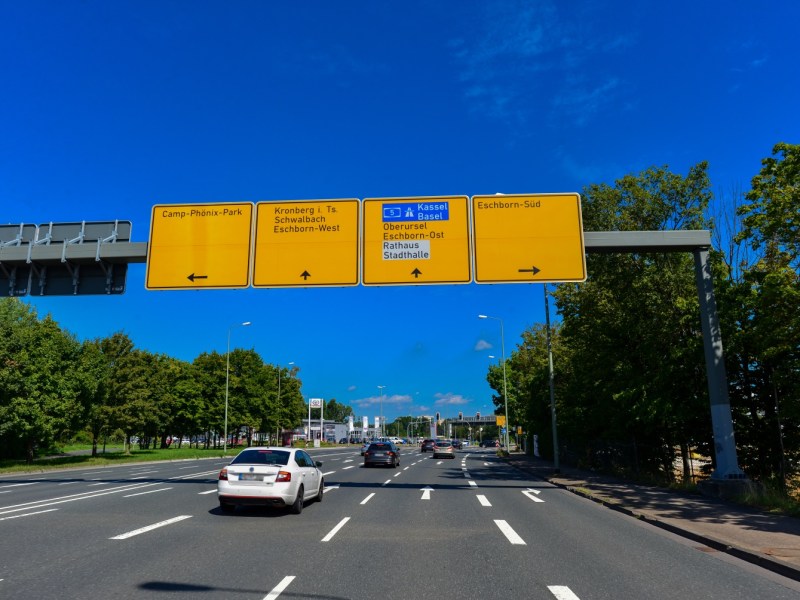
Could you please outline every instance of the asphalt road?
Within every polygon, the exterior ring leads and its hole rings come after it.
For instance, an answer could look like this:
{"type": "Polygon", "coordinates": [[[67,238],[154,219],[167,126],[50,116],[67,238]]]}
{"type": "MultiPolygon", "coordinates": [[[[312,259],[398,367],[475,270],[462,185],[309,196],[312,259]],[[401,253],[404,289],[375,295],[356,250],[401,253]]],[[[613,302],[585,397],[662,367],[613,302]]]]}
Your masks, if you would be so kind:
{"type": "Polygon", "coordinates": [[[709,554],[687,541],[521,473],[496,458],[491,450],[462,450],[455,459],[434,459],[413,449],[403,451],[400,468],[364,468],[357,448],[311,451],[322,463],[327,487],[322,502],[309,503],[301,515],[260,508],[240,508],[233,516],[220,512],[216,497],[216,475],[224,463],[221,459],[145,464],[0,477],[0,599],[183,598],[260,600],[343,599],[515,598],[556,600],[785,599],[800,597],[799,584],[722,554],[709,554]]]}

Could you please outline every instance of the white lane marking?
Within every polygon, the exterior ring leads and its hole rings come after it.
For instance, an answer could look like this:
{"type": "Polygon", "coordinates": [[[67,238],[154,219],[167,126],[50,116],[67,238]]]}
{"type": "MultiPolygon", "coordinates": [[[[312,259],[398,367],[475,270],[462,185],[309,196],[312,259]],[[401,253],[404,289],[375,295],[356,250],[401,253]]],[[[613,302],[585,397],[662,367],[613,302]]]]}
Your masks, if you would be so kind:
{"type": "Polygon", "coordinates": [[[78,481],[67,481],[57,484],[60,486],[74,484],[78,483],[78,481]]]}
{"type": "Polygon", "coordinates": [[[193,468],[197,468],[193,465],[188,466],[180,467],[179,470],[184,470],[193,468]]]}
{"type": "Polygon", "coordinates": [[[371,493],[359,504],[363,505],[367,503],[374,495],[375,497],[375,493],[371,493]]]}
{"type": "Polygon", "coordinates": [[[573,593],[568,586],[548,586],[549,591],[554,595],[557,600],[580,600],[578,596],[573,593]]]}
{"type": "Polygon", "coordinates": [[[170,490],[174,488],[169,487],[167,488],[163,488],[155,490],[151,490],[123,496],[123,498],[128,498],[142,495],[155,493],[170,490]]]}
{"type": "Polygon", "coordinates": [[[276,600],[280,595],[288,586],[295,578],[295,576],[286,576],[278,585],[273,588],[270,592],[263,600],[276,600]]]}
{"type": "Polygon", "coordinates": [[[531,489],[521,491],[523,492],[521,493],[530,499],[535,502],[544,503],[545,501],[537,497],[540,491],[531,489]]]}
{"type": "Polygon", "coordinates": [[[191,518],[191,515],[181,515],[176,517],[125,533],[109,538],[113,540],[122,540],[168,525],[190,518],[191,518]]]}
{"type": "Polygon", "coordinates": [[[381,486],[385,486],[391,482],[391,480],[389,480],[385,481],[382,485],[381,483],[381,486]]]}
{"type": "Polygon", "coordinates": [[[351,459],[344,460],[343,463],[349,463],[354,461],[355,460],[351,458],[351,459]]]}
{"type": "Polygon", "coordinates": [[[0,514],[6,514],[36,508],[80,500],[88,499],[116,493],[135,490],[157,485],[156,483],[147,483],[145,484],[127,485],[117,488],[113,488],[109,490],[93,492],[83,492],[69,496],[58,497],[47,500],[34,501],[0,508],[0,514]]]}
{"type": "Polygon", "coordinates": [[[477,483],[474,481],[471,480],[467,483],[472,487],[478,487],[477,483]]]}
{"type": "Polygon", "coordinates": [[[505,520],[494,520],[495,523],[511,544],[518,545],[526,545],[526,543],[513,529],[505,520]]]}
{"type": "Polygon", "coordinates": [[[398,472],[396,473],[395,473],[393,477],[399,477],[397,476],[401,475],[402,472],[398,472]]]}
{"type": "Polygon", "coordinates": [[[339,489],[340,485],[338,484],[334,484],[336,485],[325,486],[323,489],[323,493],[326,493],[331,490],[335,489],[339,489]]]}
{"type": "Polygon", "coordinates": [[[433,488],[426,486],[425,488],[421,488],[422,493],[421,500],[430,500],[431,494],[433,490],[433,488]]]}
{"type": "Polygon", "coordinates": [[[331,540],[335,535],[350,519],[350,517],[345,517],[320,541],[327,542],[331,540]]]}
{"type": "Polygon", "coordinates": [[[355,468],[355,465],[352,465],[344,467],[343,468],[342,470],[346,470],[350,469],[355,468]]]}
{"type": "Polygon", "coordinates": [[[484,462],[484,466],[492,466],[492,463],[486,462],[484,462]]]}
{"type": "MultiPolygon", "coordinates": [[[[139,476],[147,474],[159,472],[156,470],[147,470],[145,471],[138,471],[134,473],[139,476]]],[[[183,467],[183,469],[190,468],[196,468],[193,466],[191,467],[183,467]]]]}
{"type": "Polygon", "coordinates": [[[218,490],[216,488],[214,489],[202,492],[199,492],[198,495],[206,495],[210,494],[217,493],[218,490]]]}
{"type": "Polygon", "coordinates": [[[439,461],[435,464],[440,465],[444,462],[440,460],[441,461],[439,461]]]}
{"type": "Polygon", "coordinates": [[[325,476],[330,475],[335,473],[337,471],[329,471],[327,472],[323,472],[322,475],[325,476]]]}
{"type": "Polygon", "coordinates": [[[410,467],[411,466],[407,466],[403,469],[404,471],[409,469],[410,467]]]}
{"type": "Polygon", "coordinates": [[[0,517],[0,521],[8,520],[17,518],[22,517],[30,516],[45,513],[59,510],[57,509],[48,509],[44,510],[35,512],[16,515],[11,516],[7,517],[0,517]]]}
{"type": "Polygon", "coordinates": [[[482,506],[488,507],[492,506],[489,500],[483,495],[478,495],[476,496],[482,506]]]}
{"type": "Polygon", "coordinates": [[[469,472],[466,471],[463,473],[466,478],[469,478],[470,476],[469,472]]]}
{"type": "Polygon", "coordinates": [[[96,472],[87,472],[79,474],[82,477],[84,477],[88,475],[93,475],[103,473],[103,471],[98,471],[96,472]]]}
{"type": "Polygon", "coordinates": [[[34,485],[39,482],[30,482],[28,483],[19,483],[11,484],[0,486],[0,488],[10,488],[27,486],[34,485]]]}

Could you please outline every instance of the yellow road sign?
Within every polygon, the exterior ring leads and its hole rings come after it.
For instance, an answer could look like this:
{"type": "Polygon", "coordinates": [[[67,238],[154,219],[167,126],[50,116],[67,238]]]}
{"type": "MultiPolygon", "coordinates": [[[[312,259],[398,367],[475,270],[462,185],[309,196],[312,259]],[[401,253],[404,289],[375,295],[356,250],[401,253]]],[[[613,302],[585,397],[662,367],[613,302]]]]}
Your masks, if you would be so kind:
{"type": "Polygon", "coordinates": [[[372,198],[363,200],[362,247],[362,285],[383,285],[469,283],[471,279],[468,197],[464,196],[439,196],[416,198],[372,198]]]}
{"type": "Polygon", "coordinates": [[[586,277],[585,253],[579,193],[563,194],[497,195],[472,197],[472,210],[475,257],[475,282],[480,283],[515,283],[584,281],[586,277]]]}
{"type": "Polygon", "coordinates": [[[358,267],[359,199],[337,199],[333,200],[312,200],[259,202],[256,207],[256,225],[253,276],[253,287],[301,287],[324,286],[350,286],[358,284],[358,267]]]}
{"type": "Polygon", "coordinates": [[[150,234],[148,246],[145,288],[151,290],[217,288],[239,288],[249,286],[250,256],[253,204],[249,203],[155,205],[152,210],[150,234]]]}
{"type": "Polygon", "coordinates": [[[504,427],[506,423],[505,416],[506,415],[495,415],[496,421],[496,425],[502,427],[504,427]]]}

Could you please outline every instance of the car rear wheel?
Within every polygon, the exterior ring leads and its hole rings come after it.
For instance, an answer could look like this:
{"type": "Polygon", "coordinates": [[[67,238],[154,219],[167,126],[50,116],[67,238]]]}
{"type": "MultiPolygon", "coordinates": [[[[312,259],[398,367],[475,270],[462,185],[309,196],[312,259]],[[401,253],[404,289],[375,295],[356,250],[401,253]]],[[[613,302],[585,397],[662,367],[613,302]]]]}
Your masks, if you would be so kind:
{"type": "Polygon", "coordinates": [[[304,506],[303,501],[304,489],[302,485],[298,488],[298,494],[294,502],[290,508],[291,513],[297,515],[301,514],[304,506]]]}

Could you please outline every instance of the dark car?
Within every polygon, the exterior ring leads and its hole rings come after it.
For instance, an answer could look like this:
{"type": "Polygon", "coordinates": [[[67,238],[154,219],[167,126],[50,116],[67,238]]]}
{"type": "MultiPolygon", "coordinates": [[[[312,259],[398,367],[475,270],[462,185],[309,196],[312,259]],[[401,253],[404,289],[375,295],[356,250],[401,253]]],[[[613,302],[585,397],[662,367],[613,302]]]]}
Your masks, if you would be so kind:
{"type": "Polygon", "coordinates": [[[426,439],[422,441],[420,451],[422,452],[433,451],[435,444],[435,440],[431,439],[426,439]]]}
{"type": "Polygon", "coordinates": [[[364,454],[364,467],[369,467],[375,465],[386,465],[394,468],[400,466],[399,453],[399,449],[391,442],[374,442],[369,445],[364,454]]]}
{"type": "Polygon", "coordinates": [[[480,447],[485,448],[497,448],[499,447],[499,443],[495,440],[491,439],[486,439],[488,440],[483,440],[480,445],[480,447]]]}
{"type": "Polygon", "coordinates": [[[453,448],[458,450],[462,449],[463,445],[461,440],[457,439],[453,439],[452,442],[453,448]]]}

